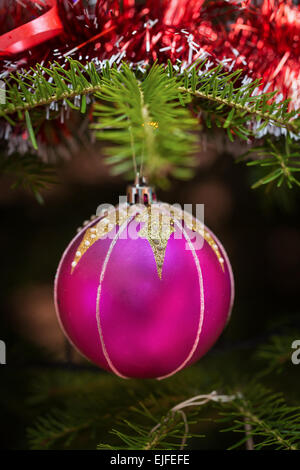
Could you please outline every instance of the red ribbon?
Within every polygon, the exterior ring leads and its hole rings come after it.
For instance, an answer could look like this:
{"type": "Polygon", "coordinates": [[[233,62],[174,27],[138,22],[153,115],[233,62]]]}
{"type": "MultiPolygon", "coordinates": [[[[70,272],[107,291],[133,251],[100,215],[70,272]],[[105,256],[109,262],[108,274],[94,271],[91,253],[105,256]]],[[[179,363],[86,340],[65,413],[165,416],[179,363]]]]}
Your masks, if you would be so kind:
{"type": "Polygon", "coordinates": [[[47,4],[51,5],[50,10],[39,17],[1,36],[0,37],[0,56],[7,56],[19,53],[32,48],[62,33],[63,29],[63,26],[59,17],[56,0],[48,0],[47,4]]]}

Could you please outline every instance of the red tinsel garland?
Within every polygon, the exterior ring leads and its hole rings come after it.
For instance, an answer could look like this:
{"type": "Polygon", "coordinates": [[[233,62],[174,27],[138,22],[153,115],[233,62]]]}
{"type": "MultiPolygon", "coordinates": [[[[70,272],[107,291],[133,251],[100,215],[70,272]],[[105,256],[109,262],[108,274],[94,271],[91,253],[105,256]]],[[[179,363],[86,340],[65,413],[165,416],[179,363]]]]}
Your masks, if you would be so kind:
{"type": "Polygon", "coordinates": [[[0,54],[3,58],[0,64],[0,72],[5,77],[5,72],[29,66],[37,62],[47,62],[53,60],[63,63],[68,56],[100,62],[106,60],[119,62],[123,59],[142,66],[155,60],[166,62],[169,58],[173,63],[180,62],[182,68],[199,58],[210,54],[214,60],[226,62],[230,68],[243,68],[248,76],[255,78],[262,77],[264,84],[273,89],[279,89],[284,97],[292,97],[295,103],[299,104],[300,7],[293,4],[292,0],[264,0],[257,2],[250,0],[228,2],[224,1],[206,2],[202,0],[147,0],[143,3],[132,0],[97,0],[93,5],[87,0],[20,0],[13,3],[8,0],[0,0],[0,34],[9,31],[12,38],[20,31],[20,25],[27,33],[35,18],[40,24],[40,29],[52,28],[42,19],[57,5],[57,24],[61,23],[61,30],[51,31],[46,34],[39,34],[35,39],[24,37],[23,51],[19,44],[18,54],[2,48],[0,35],[0,54]],[[56,37],[50,41],[51,33],[56,37]]]}
{"type": "Polygon", "coordinates": [[[291,107],[297,108],[300,104],[300,6],[295,5],[291,0],[268,0],[220,1],[208,2],[204,0],[147,0],[143,2],[132,0],[98,0],[94,2],[87,0],[18,0],[14,2],[7,0],[0,0],[0,78],[6,77],[12,71],[25,69],[39,62],[45,64],[54,60],[64,64],[69,56],[83,61],[92,59],[100,69],[105,60],[118,64],[125,60],[142,69],[148,64],[156,60],[164,64],[170,59],[181,71],[198,59],[208,57],[208,65],[222,62],[230,69],[243,68],[246,79],[262,78],[262,90],[280,90],[280,97],[292,97],[291,107]],[[20,28],[28,32],[31,28],[35,37],[27,37],[14,53],[14,47],[5,49],[4,35],[10,30],[11,42],[20,34],[20,28]],[[42,21],[51,10],[56,16],[57,31],[49,22],[42,21]],[[43,28],[50,30],[43,37],[43,28]]]}
{"type": "Polygon", "coordinates": [[[262,0],[260,7],[253,7],[253,2],[248,0],[242,13],[231,26],[223,48],[218,47],[218,55],[219,59],[231,57],[236,60],[235,67],[243,68],[250,77],[261,78],[264,86],[270,90],[279,90],[284,98],[291,98],[291,106],[296,109],[300,107],[300,7],[293,4],[292,0],[262,0]]]}

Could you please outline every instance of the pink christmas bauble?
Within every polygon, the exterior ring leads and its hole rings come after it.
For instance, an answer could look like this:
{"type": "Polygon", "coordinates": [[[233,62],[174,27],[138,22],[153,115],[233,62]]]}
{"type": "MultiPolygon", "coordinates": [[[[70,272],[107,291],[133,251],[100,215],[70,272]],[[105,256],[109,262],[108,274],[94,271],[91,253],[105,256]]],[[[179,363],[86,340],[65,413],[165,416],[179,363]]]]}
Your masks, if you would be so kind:
{"type": "Polygon", "coordinates": [[[58,318],[66,335],[74,346],[85,356],[97,365],[122,377],[154,378],[165,378],[194,363],[210,349],[222,332],[231,312],[234,294],[234,284],[230,263],[224,249],[214,234],[189,214],[162,202],[148,206],[122,205],[93,220],[80,231],[67,248],[58,267],[55,283],[55,301],[58,318]]]}

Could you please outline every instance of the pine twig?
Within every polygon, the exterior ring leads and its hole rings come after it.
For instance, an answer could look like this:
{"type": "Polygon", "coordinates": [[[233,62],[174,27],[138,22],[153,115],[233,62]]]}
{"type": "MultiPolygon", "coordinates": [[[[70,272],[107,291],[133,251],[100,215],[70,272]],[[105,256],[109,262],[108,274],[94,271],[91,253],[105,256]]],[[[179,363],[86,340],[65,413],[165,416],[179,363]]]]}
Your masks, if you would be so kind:
{"type": "Polygon", "coordinates": [[[245,434],[245,423],[247,423],[247,434],[242,438],[229,448],[234,449],[247,442],[251,438],[256,437],[256,442],[252,441],[253,449],[258,450],[269,447],[275,450],[298,450],[300,441],[299,437],[300,433],[300,414],[298,408],[288,406],[280,394],[271,393],[266,389],[260,385],[251,382],[247,384],[247,388],[238,399],[225,406],[225,411],[219,413],[227,418],[219,421],[227,421],[231,423],[230,427],[223,430],[223,432],[236,432],[245,434]]]}
{"type": "MultiPolygon", "coordinates": [[[[34,131],[36,126],[35,115],[39,109],[42,113],[55,107],[55,117],[60,109],[64,112],[68,107],[85,114],[88,109],[88,96],[95,98],[93,127],[98,138],[105,141],[108,157],[107,162],[112,164],[113,173],[132,177],[132,160],[133,153],[138,166],[142,163],[146,173],[162,186],[168,185],[168,177],[187,179],[193,176],[196,160],[194,156],[197,140],[195,132],[199,127],[198,119],[191,111],[202,116],[207,126],[211,127],[212,123],[224,129],[231,141],[236,137],[247,141],[275,126],[281,129],[285,147],[277,149],[277,143],[266,141],[260,151],[261,158],[248,164],[261,166],[273,165],[273,171],[254,183],[253,188],[275,181],[279,187],[285,180],[289,187],[300,184],[294,175],[299,169],[299,154],[291,137],[300,132],[299,110],[288,111],[289,100],[277,101],[276,92],[258,94],[259,80],[243,83],[240,71],[226,72],[222,65],[206,70],[205,62],[194,65],[182,75],[170,62],[167,66],[155,64],[144,73],[132,69],[124,63],[110,68],[108,64],[99,71],[93,62],[85,64],[69,59],[65,68],[54,62],[48,68],[38,64],[29,72],[12,74],[6,85],[6,103],[0,106],[0,117],[6,119],[11,126],[25,122],[34,148],[38,147],[34,131]]],[[[42,119],[39,112],[39,125],[42,119]]]]}

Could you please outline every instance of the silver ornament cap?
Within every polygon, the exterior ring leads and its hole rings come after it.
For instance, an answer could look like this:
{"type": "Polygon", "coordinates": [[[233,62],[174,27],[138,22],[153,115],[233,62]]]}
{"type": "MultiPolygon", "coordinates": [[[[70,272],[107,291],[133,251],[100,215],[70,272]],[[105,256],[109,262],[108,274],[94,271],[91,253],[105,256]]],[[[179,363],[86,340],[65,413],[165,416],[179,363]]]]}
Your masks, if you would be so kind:
{"type": "Polygon", "coordinates": [[[148,185],[146,179],[142,177],[137,172],[134,184],[127,187],[127,202],[130,204],[138,204],[149,205],[157,202],[155,191],[152,187],[148,185]]]}

